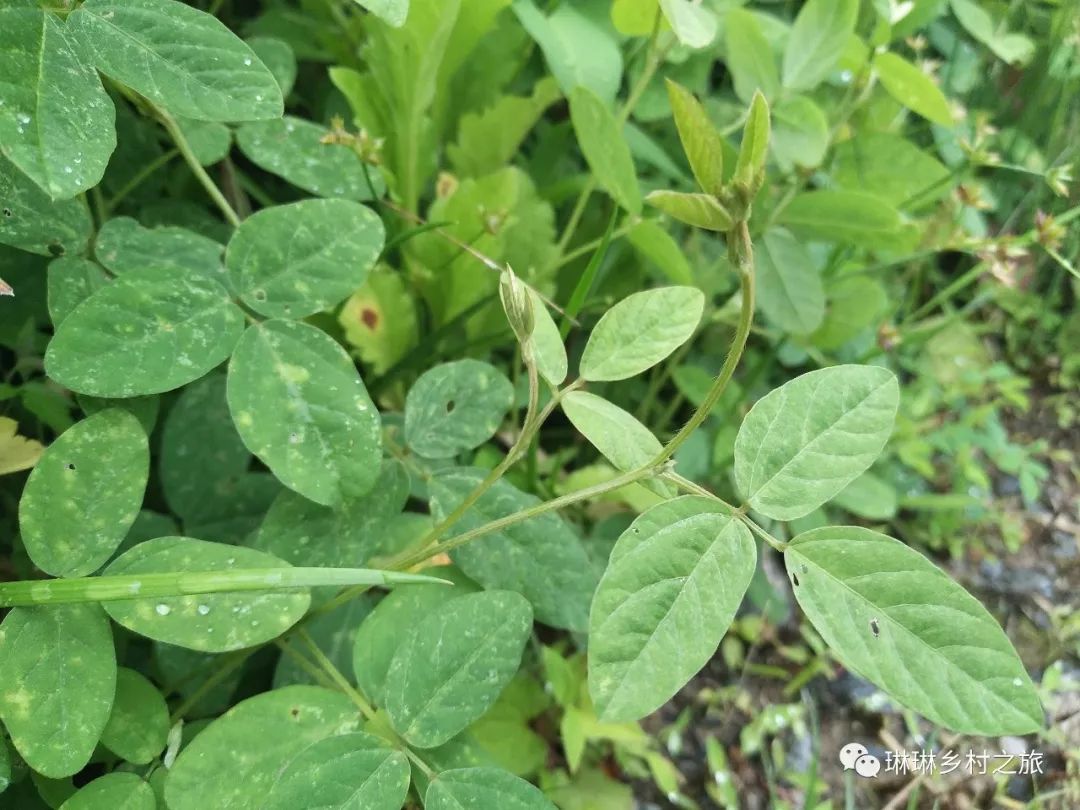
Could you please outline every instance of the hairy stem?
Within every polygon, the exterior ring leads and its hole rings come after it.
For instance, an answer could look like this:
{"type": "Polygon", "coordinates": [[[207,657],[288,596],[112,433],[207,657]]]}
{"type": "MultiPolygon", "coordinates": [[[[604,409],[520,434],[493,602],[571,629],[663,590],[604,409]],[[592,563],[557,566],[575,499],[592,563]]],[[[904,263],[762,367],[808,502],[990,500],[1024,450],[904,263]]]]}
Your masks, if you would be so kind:
{"type": "Polygon", "coordinates": [[[741,302],[740,317],[733,340],[724,364],[707,396],[680,431],[671,439],[654,460],[653,464],[660,464],[670,458],[689,437],[705,420],[723,393],[740,361],[752,326],[755,292],[755,280],[753,250],[746,221],[738,222],[728,238],[729,256],[740,277],[741,302]]]}

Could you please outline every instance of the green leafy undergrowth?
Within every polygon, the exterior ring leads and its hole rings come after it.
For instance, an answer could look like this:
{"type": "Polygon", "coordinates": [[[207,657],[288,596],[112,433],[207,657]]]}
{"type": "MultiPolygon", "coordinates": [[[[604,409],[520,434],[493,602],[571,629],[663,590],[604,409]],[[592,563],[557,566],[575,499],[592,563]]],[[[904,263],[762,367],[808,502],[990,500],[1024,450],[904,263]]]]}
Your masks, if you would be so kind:
{"type": "MultiPolygon", "coordinates": [[[[923,262],[944,251],[967,258],[999,249],[969,185],[992,161],[981,119],[962,115],[957,75],[931,69],[944,50],[1017,64],[1032,58],[1031,42],[971,3],[808,2],[789,7],[714,3],[367,0],[290,4],[0,0],[0,504],[0,610],[0,790],[35,808],[403,808],[503,810],[629,806],[612,774],[651,779],[670,798],[682,788],[666,752],[640,727],[711,661],[739,615],[792,595],[821,649],[932,726],[986,736],[1035,734],[1045,723],[1037,691],[992,614],[918,550],[896,470],[935,471],[922,440],[930,398],[901,342],[909,340],[947,384],[949,351],[986,366],[950,297],[978,279],[981,269],[930,293],[923,262]],[[789,583],[764,577],[782,557],[789,583]]],[[[1059,233],[1044,220],[1026,237],[1072,275],[1059,233]]],[[[996,463],[1038,480],[1034,463],[984,439],[996,463]]],[[[1061,184],[1063,170],[1034,155],[1024,170],[1061,184]]]]}

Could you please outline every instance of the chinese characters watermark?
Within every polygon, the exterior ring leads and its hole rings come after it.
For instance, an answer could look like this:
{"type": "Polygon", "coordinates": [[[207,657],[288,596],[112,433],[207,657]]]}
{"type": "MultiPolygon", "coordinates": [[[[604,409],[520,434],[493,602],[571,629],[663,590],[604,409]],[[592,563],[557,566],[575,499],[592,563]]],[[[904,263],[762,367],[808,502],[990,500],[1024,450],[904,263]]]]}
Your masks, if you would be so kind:
{"type": "Polygon", "coordinates": [[[978,753],[974,751],[958,752],[951,749],[937,750],[885,751],[884,762],[870,753],[866,747],[857,743],[849,743],[840,750],[839,758],[845,770],[853,770],[861,777],[874,778],[881,772],[897,775],[946,775],[960,770],[969,775],[1034,775],[1043,773],[1044,755],[1036,751],[1013,754],[1003,750],[999,753],[984,751],[978,753]]]}

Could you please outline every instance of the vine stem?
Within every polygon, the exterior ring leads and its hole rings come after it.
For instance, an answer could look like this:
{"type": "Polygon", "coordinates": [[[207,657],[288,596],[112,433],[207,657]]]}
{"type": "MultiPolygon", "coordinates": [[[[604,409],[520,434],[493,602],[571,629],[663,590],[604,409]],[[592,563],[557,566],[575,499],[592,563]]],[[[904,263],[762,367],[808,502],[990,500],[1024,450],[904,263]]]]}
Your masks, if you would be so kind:
{"type": "Polygon", "coordinates": [[[493,468],[479,485],[450,513],[427,533],[420,543],[421,547],[437,542],[444,532],[454,524],[497,482],[516,461],[538,430],[540,423],[537,412],[539,393],[539,382],[535,361],[526,353],[525,360],[529,383],[529,401],[522,428],[511,447],[500,462],[493,468]]]}
{"type": "MultiPolygon", "coordinates": [[[[309,651],[317,664],[335,686],[349,698],[369,722],[378,722],[377,711],[367,700],[357,687],[353,686],[323,651],[304,628],[299,628],[296,635],[309,651]]],[[[396,745],[431,780],[436,776],[435,772],[419,755],[414,752],[398,734],[386,725],[385,730],[392,734],[396,745]]],[[[288,649],[287,642],[283,648],[288,649]]]]}
{"type": "Polygon", "coordinates": [[[175,119],[165,110],[147,100],[154,113],[175,143],[178,150],[199,182],[221,211],[228,222],[234,227],[238,227],[241,222],[240,217],[208,174],[197,158],[175,119]]]}
{"type": "Polygon", "coordinates": [[[669,459],[689,437],[705,420],[723,393],[741,359],[752,326],[755,294],[755,280],[753,250],[747,223],[741,220],[729,235],[728,240],[729,257],[739,273],[741,298],[740,317],[733,340],[724,364],[705,399],[682,428],[663,448],[653,461],[657,466],[669,459]]]}
{"type": "Polygon", "coordinates": [[[581,489],[492,521],[458,535],[427,549],[420,549],[393,565],[393,569],[404,570],[423,562],[436,554],[448,552],[484,535],[497,531],[538,516],[606,493],[660,474],[661,470],[660,465],[650,463],[644,466],[620,475],[605,482],[581,489]]]}

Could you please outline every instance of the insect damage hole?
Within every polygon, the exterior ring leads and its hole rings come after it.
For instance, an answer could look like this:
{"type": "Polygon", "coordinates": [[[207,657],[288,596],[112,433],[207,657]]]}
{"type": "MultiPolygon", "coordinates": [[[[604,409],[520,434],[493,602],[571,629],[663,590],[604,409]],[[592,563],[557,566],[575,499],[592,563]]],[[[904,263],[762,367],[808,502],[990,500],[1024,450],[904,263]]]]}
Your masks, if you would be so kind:
{"type": "Polygon", "coordinates": [[[797,588],[800,584],[799,579],[797,573],[792,572],[792,576],[791,574],[793,585],[797,588]]]}
{"type": "Polygon", "coordinates": [[[446,402],[445,406],[445,410],[447,414],[451,414],[454,410],[456,406],[455,400],[451,399],[446,402]]]}
{"type": "Polygon", "coordinates": [[[870,628],[872,633],[874,637],[878,637],[880,634],[880,628],[878,622],[876,618],[872,618],[870,621],[870,628]]]}

